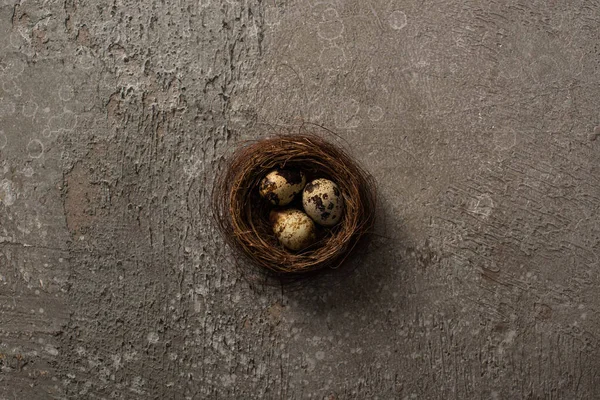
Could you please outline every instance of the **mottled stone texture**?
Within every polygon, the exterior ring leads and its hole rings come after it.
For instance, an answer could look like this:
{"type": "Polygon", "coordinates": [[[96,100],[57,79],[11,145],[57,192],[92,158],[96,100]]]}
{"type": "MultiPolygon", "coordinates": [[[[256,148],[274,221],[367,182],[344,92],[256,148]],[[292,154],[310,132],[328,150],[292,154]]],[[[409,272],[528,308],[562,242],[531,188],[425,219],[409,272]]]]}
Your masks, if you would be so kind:
{"type": "Polygon", "coordinates": [[[600,3],[596,0],[432,0],[243,0],[115,1],[71,0],[0,0],[0,399],[600,399],[600,3]],[[380,203],[375,239],[368,252],[351,261],[353,271],[295,287],[264,287],[245,280],[210,222],[209,193],[222,156],[240,140],[297,128],[313,122],[339,133],[331,138],[348,148],[379,181],[380,203]]]}

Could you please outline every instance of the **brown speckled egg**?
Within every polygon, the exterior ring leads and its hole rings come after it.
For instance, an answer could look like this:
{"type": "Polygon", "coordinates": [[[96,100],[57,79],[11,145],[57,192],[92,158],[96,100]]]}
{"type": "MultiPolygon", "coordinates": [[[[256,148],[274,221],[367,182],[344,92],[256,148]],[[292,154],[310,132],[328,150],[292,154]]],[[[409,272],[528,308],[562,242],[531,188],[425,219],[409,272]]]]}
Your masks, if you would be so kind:
{"type": "Polygon", "coordinates": [[[294,251],[305,249],[316,241],[316,228],[312,220],[302,211],[295,209],[287,209],[285,210],[273,210],[270,214],[270,221],[273,227],[273,231],[280,242],[287,248],[294,251]]]}
{"type": "Polygon", "coordinates": [[[336,225],[341,219],[344,209],[344,200],[340,190],[337,184],[327,179],[320,178],[313,181],[307,184],[304,189],[302,199],[304,210],[316,223],[326,227],[330,227],[336,225]]]}
{"type": "Polygon", "coordinates": [[[260,183],[259,188],[259,192],[262,197],[270,201],[272,204],[281,206],[289,204],[292,201],[296,194],[300,193],[306,184],[306,178],[303,172],[299,170],[287,169],[276,169],[267,174],[260,183]]]}

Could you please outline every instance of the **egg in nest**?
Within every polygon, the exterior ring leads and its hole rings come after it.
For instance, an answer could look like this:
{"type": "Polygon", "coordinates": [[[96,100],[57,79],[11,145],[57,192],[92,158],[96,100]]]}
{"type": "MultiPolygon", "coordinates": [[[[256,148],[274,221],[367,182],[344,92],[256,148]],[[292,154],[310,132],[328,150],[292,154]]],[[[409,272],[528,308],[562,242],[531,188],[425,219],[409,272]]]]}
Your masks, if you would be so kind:
{"type": "Polygon", "coordinates": [[[274,205],[282,206],[288,204],[294,199],[295,195],[301,192],[306,183],[306,178],[303,172],[299,170],[289,169],[277,169],[268,173],[262,180],[259,185],[259,192],[262,197],[266,199],[274,205]]]}
{"type": "Polygon", "coordinates": [[[307,184],[304,189],[302,197],[302,201],[305,212],[318,224],[327,227],[331,227],[337,224],[341,219],[344,209],[344,200],[341,192],[337,184],[327,179],[320,178],[313,181],[307,184]]]}
{"type": "Polygon", "coordinates": [[[284,210],[272,210],[270,214],[270,221],[272,225],[274,234],[280,242],[287,248],[294,251],[298,251],[306,248],[313,244],[316,240],[316,228],[312,220],[302,211],[295,209],[286,209],[284,210]]]}

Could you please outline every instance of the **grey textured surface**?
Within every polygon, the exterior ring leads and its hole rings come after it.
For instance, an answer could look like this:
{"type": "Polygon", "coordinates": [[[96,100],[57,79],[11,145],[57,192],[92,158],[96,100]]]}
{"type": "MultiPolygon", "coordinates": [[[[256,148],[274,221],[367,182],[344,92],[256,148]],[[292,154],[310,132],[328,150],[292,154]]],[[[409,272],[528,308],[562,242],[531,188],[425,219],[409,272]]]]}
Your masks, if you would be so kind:
{"type": "Polygon", "coordinates": [[[0,399],[373,399],[600,399],[600,217],[600,2],[592,0],[278,1],[152,1],[2,0],[0,10],[0,399]],[[297,288],[249,286],[239,275],[209,220],[208,197],[218,159],[239,140],[298,126],[311,121],[335,130],[379,182],[381,202],[375,245],[346,279],[297,288]]]}

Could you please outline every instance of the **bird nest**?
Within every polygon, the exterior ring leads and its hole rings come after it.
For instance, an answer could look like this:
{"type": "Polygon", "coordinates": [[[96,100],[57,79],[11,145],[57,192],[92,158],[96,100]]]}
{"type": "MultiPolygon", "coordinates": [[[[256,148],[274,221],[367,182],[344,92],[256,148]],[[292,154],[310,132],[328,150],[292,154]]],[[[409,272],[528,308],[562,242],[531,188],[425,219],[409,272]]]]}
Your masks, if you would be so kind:
{"type": "Polygon", "coordinates": [[[225,240],[239,259],[245,259],[254,265],[281,276],[304,274],[325,268],[337,268],[345,261],[361,240],[372,228],[375,216],[376,192],[374,179],[344,150],[318,136],[310,134],[284,135],[246,143],[237,149],[227,161],[225,167],[216,179],[212,197],[213,216],[225,240]],[[300,252],[290,251],[280,244],[274,234],[269,218],[269,213],[273,206],[259,195],[259,184],[266,174],[276,168],[301,169],[309,180],[325,178],[337,183],[343,196],[345,208],[341,222],[329,229],[322,229],[316,243],[300,252]]]}

